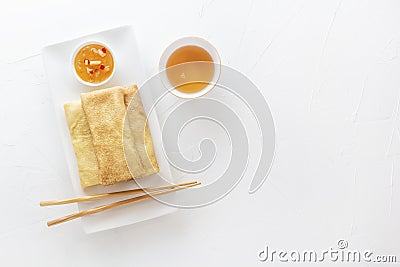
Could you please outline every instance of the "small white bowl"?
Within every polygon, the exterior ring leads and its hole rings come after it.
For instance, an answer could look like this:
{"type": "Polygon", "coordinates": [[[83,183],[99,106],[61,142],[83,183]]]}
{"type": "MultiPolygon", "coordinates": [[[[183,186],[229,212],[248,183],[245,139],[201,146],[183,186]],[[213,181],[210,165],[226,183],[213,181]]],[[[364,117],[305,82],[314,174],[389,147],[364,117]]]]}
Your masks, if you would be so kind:
{"type": "Polygon", "coordinates": [[[73,72],[78,81],[87,86],[97,87],[106,83],[112,78],[115,72],[116,66],[115,55],[111,49],[105,44],[101,42],[97,41],[86,41],[88,42],[81,43],[75,50],[72,56],[72,61],[71,59],[73,72]],[[76,55],[81,48],[89,44],[98,44],[105,47],[110,54],[111,52],[111,55],[113,59],[114,66],[112,72],[108,78],[101,82],[97,83],[93,83],[82,80],[77,73],[74,64],[76,55]]]}
{"type": "Polygon", "coordinates": [[[189,36],[191,37],[184,37],[177,40],[170,44],[164,51],[160,58],[159,65],[159,69],[162,81],[169,91],[176,96],[182,98],[196,98],[204,95],[211,91],[214,88],[218,81],[221,73],[221,62],[220,57],[215,47],[209,42],[203,38],[199,37],[189,36]],[[165,71],[166,69],[167,62],[172,53],[176,51],[178,48],[191,45],[200,47],[207,51],[210,55],[212,59],[215,66],[214,70],[214,74],[212,79],[206,87],[199,91],[191,93],[187,93],[177,90],[170,82],[165,71]]]}

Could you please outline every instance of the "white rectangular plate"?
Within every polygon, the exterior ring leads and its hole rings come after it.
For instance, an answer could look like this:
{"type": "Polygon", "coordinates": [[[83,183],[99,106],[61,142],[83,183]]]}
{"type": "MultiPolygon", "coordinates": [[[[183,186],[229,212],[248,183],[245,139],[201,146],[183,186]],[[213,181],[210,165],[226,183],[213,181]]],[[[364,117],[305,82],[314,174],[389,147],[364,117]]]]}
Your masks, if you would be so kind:
{"type": "MultiPolygon", "coordinates": [[[[79,99],[81,93],[95,90],[80,83],[74,75],[72,64],[72,54],[77,47],[84,42],[97,41],[104,43],[112,49],[116,66],[113,78],[104,85],[94,88],[99,89],[120,85],[125,86],[135,83],[139,85],[144,82],[144,71],[139,56],[133,29],[129,26],[125,26],[48,46],[43,49],[45,68],[54,103],[56,115],[72,183],[76,196],[82,196],[108,192],[132,189],[138,187],[133,181],[106,187],[102,186],[96,186],[83,190],[80,186],[76,160],[64,114],[63,102],[79,99]]],[[[176,209],[160,203],[153,199],[143,201],[81,218],[86,233],[91,233],[144,221],[170,213],[176,209]]],[[[156,155],[160,168],[160,172],[163,177],[171,177],[169,165],[162,151],[161,136],[161,130],[156,116],[150,116],[149,125],[152,135],[156,155]]],[[[120,200],[117,198],[93,203],[79,203],[79,210],[85,210],[100,205],[120,200]]],[[[151,92],[144,92],[141,89],[140,93],[144,107],[151,107],[152,101],[151,92]]],[[[155,177],[149,176],[144,179],[144,186],[154,186],[155,177]]]]}

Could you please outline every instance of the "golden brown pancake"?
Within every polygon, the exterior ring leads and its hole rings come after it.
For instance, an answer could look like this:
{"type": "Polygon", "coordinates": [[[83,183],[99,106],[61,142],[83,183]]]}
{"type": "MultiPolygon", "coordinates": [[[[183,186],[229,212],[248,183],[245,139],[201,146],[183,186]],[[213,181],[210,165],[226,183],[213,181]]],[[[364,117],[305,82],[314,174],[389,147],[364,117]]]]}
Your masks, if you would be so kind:
{"type": "Polygon", "coordinates": [[[85,113],[89,126],[93,141],[93,145],[99,166],[99,172],[100,184],[105,185],[110,185],[122,181],[126,181],[132,179],[131,175],[127,167],[123,151],[122,136],[123,122],[126,110],[124,99],[124,93],[125,89],[121,87],[112,88],[81,94],[82,107],[85,113]]]}
{"type": "Polygon", "coordinates": [[[126,160],[130,163],[128,165],[131,172],[134,176],[133,178],[139,178],[159,172],[159,168],[156,160],[150,131],[147,122],[147,117],[144,110],[138,90],[137,85],[126,87],[125,99],[125,103],[128,109],[129,108],[125,122],[126,124],[124,128],[124,144],[126,160]]]}
{"type": "Polygon", "coordinates": [[[99,168],[94,150],[92,138],[88,123],[85,115],[82,109],[80,101],[73,102],[68,102],[64,104],[64,108],[68,126],[77,161],[81,187],[84,188],[95,185],[100,183],[98,174],[99,168]]]}
{"type": "Polygon", "coordinates": [[[146,117],[137,87],[137,85],[126,87],[115,87],[81,94],[81,102],[66,103],[64,107],[77,159],[82,188],[96,184],[109,185],[128,180],[147,176],[158,172],[159,170],[146,117]],[[123,126],[127,107],[132,100],[131,110],[127,114],[125,130],[123,126]],[[129,162],[130,172],[126,163],[125,154],[129,162]]]}

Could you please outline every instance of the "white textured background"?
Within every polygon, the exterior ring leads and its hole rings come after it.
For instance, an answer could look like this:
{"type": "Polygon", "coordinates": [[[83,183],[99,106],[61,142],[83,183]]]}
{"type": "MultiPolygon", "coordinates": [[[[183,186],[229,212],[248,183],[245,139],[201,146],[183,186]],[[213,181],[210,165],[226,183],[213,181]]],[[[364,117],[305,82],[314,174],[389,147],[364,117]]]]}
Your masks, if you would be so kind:
{"type": "Polygon", "coordinates": [[[400,256],[400,131],[399,127],[400,71],[400,1],[332,1],[228,1],[105,1],[3,1],[1,1],[0,38],[0,164],[1,168],[0,207],[0,265],[5,266],[148,266],[246,266],[269,265],[258,261],[257,254],[266,245],[276,249],[314,249],[318,251],[335,246],[338,239],[346,239],[352,249],[369,249],[378,254],[400,256]],[[277,150],[275,163],[267,181],[255,195],[248,195],[247,190],[251,177],[247,176],[235,190],[220,202],[201,209],[187,210],[146,222],[92,235],[84,235],[79,220],[52,228],[46,228],[45,221],[76,210],[76,207],[39,208],[38,201],[72,196],[72,190],[64,160],[41,58],[38,54],[43,46],[124,24],[134,25],[147,74],[154,73],[159,56],[166,45],[182,35],[200,35],[210,40],[221,53],[223,63],[232,66],[245,73],[260,87],[271,107],[277,128],[277,150]]]}

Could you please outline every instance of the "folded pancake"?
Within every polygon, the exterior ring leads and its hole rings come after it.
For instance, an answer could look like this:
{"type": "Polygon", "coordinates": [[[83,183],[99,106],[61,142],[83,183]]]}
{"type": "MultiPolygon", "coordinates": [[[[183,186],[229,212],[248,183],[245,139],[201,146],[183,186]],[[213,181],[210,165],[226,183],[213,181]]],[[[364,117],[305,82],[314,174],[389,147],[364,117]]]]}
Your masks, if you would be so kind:
{"type": "Polygon", "coordinates": [[[81,94],[81,100],[82,108],[86,117],[92,139],[94,152],[97,159],[99,171],[98,174],[99,183],[103,185],[108,185],[153,174],[159,171],[153,148],[150,132],[146,123],[147,118],[142,105],[136,86],[132,86],[127,88],[121,87],[115,87],[81,94]],[[132,99],[133,110],[126,113],[126,109],[132,99]],[[124,149],[129,162],[130,172],[125,160],[124,149]],[[127,124],[124,130],[125,113],[127,115],[127,124]]]}
{"type": "Polygon", "coordinates": [[[127,111],[125,120],[123,138],[126,160],[131,173],[134,177],[132,178],[139,178],[159,172],[159,168],[156,160],[150,131],[148,126],[147,119],[138,90],[137,85],[126,87],[125,98],[125,103],[127,107],[127,111]]]}
{"type": "Polygon", "coordinates": [[[95,185],[100,183],[98,174],[99,168],[93,145],[92,137],[86,117],[82,109],[80,101],[68,102],[64,104],[64,109],[69,130],[77,161],[81,187],[84,188],[95,185]]]}
{"type": "Polygon", "coordinates": [[[87,119],[92,136],[94,149],[99,166],[99,174],[100,184],[105,185],[110,185],[122,181],[126,181],[132,179],[129,170],[126,165],[123,151],[122,136],[123,122],[126,110],[124,100],[124,93],[125,89],[121,87],[112,88],[85,93],[81,94],[81,103],[87,119]]]}

